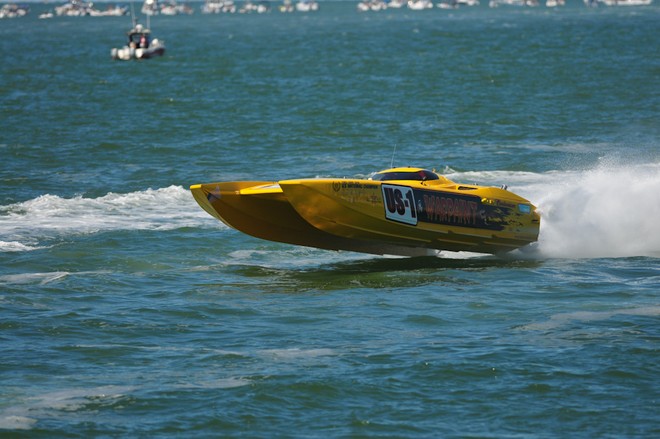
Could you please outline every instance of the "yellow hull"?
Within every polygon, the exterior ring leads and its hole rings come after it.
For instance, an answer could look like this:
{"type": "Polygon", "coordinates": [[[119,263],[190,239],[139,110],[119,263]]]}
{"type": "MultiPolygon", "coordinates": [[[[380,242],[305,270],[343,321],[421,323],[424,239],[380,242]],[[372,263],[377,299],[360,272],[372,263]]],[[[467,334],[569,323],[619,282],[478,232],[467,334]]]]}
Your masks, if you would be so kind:
{"type": "MultiPolygon", "coordinates": [[[[468,251],[483,253],[498,253],[510,251],[536,241],[539,231],[540,219],[533,205],[525,199],[503,189],[470,185],[460,185],[426,171],[435,179],[427,180],[397,180],[392,177],[401,173],[375,174],[388,179],[304,179],[275,182],[230,182],[192,185],[190,190],[202,208],[231,227],[253,236],[268,240],[332,250],[345,250],[379,254],[416,255],[425,254],[430,250],[468,251]]],[[[393,171],[401,170],[417,172],[419,168],[398,168],[393,171]]]]}

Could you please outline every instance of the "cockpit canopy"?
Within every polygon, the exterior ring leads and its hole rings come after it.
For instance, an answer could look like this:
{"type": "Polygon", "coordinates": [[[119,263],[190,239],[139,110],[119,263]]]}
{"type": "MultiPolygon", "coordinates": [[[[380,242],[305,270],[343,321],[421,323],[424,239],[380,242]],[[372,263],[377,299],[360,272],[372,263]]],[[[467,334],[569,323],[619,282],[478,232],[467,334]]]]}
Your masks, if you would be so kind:
{"type": "Polygon", "coordinates": [[[370,179],[377,181],[402,180],[422,181],[439,180],[440,178],[436,173],[422,168],[392,168],[394,169],[389,169],[378,172],[372,175],[370,179]]]}
{"type": "Polygon", "coordinates": [[[150,34],[150,29],[144,27],[140,24],[137,24],[130,30],[127,33],[129,40],[129,41],[133,41],[138,42],[142,36],[149,38],[150,34]]]}

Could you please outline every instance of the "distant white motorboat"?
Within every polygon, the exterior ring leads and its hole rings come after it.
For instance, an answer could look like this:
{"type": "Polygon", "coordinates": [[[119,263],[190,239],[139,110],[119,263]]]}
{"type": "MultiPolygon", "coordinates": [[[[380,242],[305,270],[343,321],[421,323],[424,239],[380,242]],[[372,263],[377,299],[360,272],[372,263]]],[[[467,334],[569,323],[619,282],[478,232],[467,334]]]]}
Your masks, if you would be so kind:
{"type": "Polygon", "coordinates": [[[113,59],[123,60],[140,59],[147,59],[164,55],[165,49],[165,45],[163,41],[156,39],[151,39],[151,32],[149,28],[145,28],[140,24],[136,24],[131,30],[127,32],[128,38],[128,44],[120,48],[112,48],[111,55],[113,59]]]}
{"type": "Polygon", "coordinates": [[[156,0],[145,0],[142,6],[141,11],[143,14],[148,16],[157,15],[159,12],[159,8],[158,1],[156,0]]]}
{"type": "Polygon", "coordinates": [[[291,1],[292,0],[284,0],[282,5],[278,6],[279,11],[283,13],[290,13],[295,11],[295,8],[291,1]]]}
{"type": "Polygon", "coordinates": [[[75,16],[88,16],[93,8],[93,4],[91,2],[87,2],[76,0],[71,1],[55,7],[54,9],[57,16],[66,16],[70,17],[75,16]]]}
{"type": "Polygon", "coordinates": [[[364,0],[359,2],[357,6],[358,11],[364,12],[369,11],[379,11],[384,10],[388,8],[388,4],[381,0],[364,0]]]}
{"type": "Polygon", "coordinates": [[[316,11],[319,9],[319,5],[316,1],[312,0],[302,0],[297,3],[296,4],[296,11],[301,12],[305,12],[316,11]]]}
{"type": "Polygon", "coordinates": [[[240,13],[263,13],[270,12],[270,5],[268,2],[264,2],[254,3],[250,0],[247,0],[243,5],[238,11],[240,13]]]}
{"type": "Polygon", "coordinates": [[[494,8],[501,6],[530,7],[536,7],[540,6],[539,0],[491,0],[489,3],[489,7],[494,8]]]}
{"type": "Polygon", "coordinates": [[[128,8],[125,6],[117,6],[110,5],[104,10],[98,10],[93,8],[89,10],[89,15],[98,17],[113,16],[123,16],[128,14],[128,8]]]}
{"type": "Polygon", "coordinates": [[[168,15],[170,16],[186,14],[186,15],[190,15],[194,13],[194,11],[189,5],[185,4],[179,4],[174,0],[168,2],[160,5],[159,9],[159,13],[163,15],[168,15]]]}
{"type": "Polygon", "coordinates": [[[359,1],[356,7],[358,11],[362,12],[366,12],[371,10],[370,3],[372,2],[368,1],[359,1]]]}
{"type": "Polygon", "coordinates": [[[608,6],[647,6],[652,4],[653,0],[599,0],[599,2],[604,4],[608,6]]]}
{"type": "Polygon", "coordinates": [[[422,10],[429,9],[433,8],[433,3],[429,0],[409,0],[407,3],[408,8],[412,10],[422,10]]]}
{"type": "Polygon", "coordinates": [[[236,6],[233,0],[207,0],[201,8],[202,13],[205,14],[233,13],[235,13],[237,10],[236,6]]]}
{"type": "Polygon", "coordinates": [[[458,9],[459,5],[457,1],[455,0],[450,0],[448,1],[444,1],[436,4],[436,7],[440,9],[458,9]]]}
{"type": "Polygon", "coordinates": [[[391,0],[387,3],[387,7],[390,8],[398,9],[404,7],[406,4],[405,0],[391,0]]]}
{"type": "Polygon", "coordinates": [[[7,18],[14,18],[26,16],[29,12],[29,7],[25,6],[21,6],[14,4],[4,4],[0,9],[0,19],[7,18]]]}

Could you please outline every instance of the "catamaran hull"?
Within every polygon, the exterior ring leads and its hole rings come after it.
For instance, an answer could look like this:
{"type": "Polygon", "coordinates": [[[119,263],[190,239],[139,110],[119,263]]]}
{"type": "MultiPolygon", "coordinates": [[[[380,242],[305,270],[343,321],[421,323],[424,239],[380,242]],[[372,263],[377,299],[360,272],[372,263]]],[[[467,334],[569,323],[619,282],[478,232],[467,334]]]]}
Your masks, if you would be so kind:
{"type": "Polygon", "coordinates": [[[190,191],[203,209],[229,226],[257,238],[330,250],[344,250],[378,254],[389,254],[411,256],[428,254],[434,250],[465,251],[496,254],[517,249],[537,240],[541,220],[529,201],[503,189],[489,187],[458,185],[444,178],[433,181],[380,181],[361,179],[304,179],[273,182],[229,182],[192,185],[190,191]]]}

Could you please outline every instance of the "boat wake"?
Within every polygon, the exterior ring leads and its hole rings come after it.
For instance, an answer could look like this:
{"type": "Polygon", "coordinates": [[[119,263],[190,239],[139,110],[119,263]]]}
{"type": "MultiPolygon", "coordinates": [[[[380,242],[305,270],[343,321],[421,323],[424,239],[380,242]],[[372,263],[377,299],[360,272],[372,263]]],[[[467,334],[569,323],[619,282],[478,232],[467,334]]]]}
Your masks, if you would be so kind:
{"type": "Polygon", "coordinates": [[[46,194],[31,200],[6,206],[0,206],[0,252],[15,252],[36,250],[45,247],[50,240],[64,238],[68,236],[122,230],[170,230],[185,227],[221,228],[225,226],[214,220],[198,208],[189,191],[180,186],[171,186],[166,188],[152,189],[124,194],[109,193],[99,198],[87,198],[80,196],[67,198],[46,194]]]}
{"type": "MultiPolygon", "coordinates": [[[[660,217],[660,163],[633,165],[604,163],[595,168],[579,171],[554,171],[543,173],[495,171],[481,172],[457,172],[446,170],[445,175],[454,181],[498,186],[505,182],[512,191],[530,200],[537,206],[542,218],[538,243],[513,253],[515,257],[540,259],[551,258],[585,258],[646,256],[660,258],[660,235],[657,231],[656,219],[660,217]]],[[[68,236],[122,230],[172,230],[185,227],[198,227],[204,230],[227,227],[198,208],[188,189],[179,185],[124,194],[110,193],[98,198],[73,197],[67,198],[47,194],[28,201],[0,207],[0,252],[15,252],[30,251],[48,246],[50,240],[68,236]]]]}

